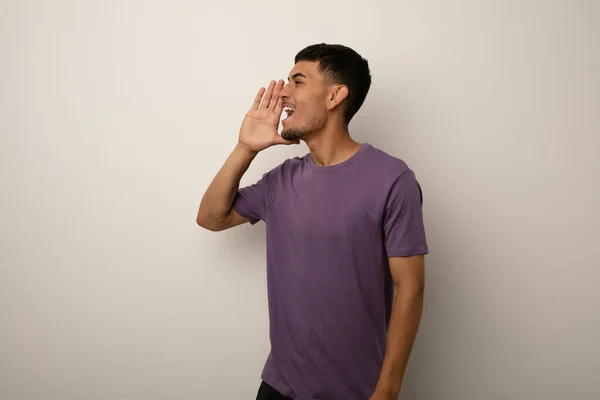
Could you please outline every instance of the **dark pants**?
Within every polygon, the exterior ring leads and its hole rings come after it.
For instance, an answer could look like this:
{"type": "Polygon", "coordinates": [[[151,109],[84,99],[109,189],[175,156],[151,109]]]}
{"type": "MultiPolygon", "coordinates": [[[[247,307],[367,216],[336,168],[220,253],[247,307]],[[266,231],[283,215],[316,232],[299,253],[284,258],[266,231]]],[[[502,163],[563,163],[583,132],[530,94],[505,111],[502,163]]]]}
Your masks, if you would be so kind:
{"type": "Polygon", "coordinates": [[[285,396],[269,385],[263,381],[262,381],[257,394],[256,400],[293,400],[290,398],[285,396]]]}

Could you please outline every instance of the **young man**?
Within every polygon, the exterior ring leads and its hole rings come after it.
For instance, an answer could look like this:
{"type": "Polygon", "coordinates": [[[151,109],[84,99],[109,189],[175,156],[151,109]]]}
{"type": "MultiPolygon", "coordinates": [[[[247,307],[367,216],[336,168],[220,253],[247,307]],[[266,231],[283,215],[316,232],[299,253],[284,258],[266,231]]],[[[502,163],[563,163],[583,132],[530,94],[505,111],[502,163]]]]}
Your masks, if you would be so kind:
{"type": "Polygon", "coordinates": [[[371,83],[368,61],[346,46],[317,44],[298,52],[287,84],[280,80],[260,89],[241,126],[237,145],[203,196],[197,218],[198,225],[213,231],[220,231],[248,222],[254,224],[261,220],[266,224],[267,256],[267,278],[271,349],[262,373],[257,399],[390,400],[397,398],[421,317],[424,285],[424,256],[428,251],[421,209],[421,191],[413,171],[402,161],[366,143],[360,145],[349,136],[348,124],[364,102],[371,83]],[[255,184],[239,189],[241,178],[257,154],[271,146],[297,144],[304,140],[310,151],[307,155],[287,160],[267,173],[255,184]],[[283,110],[287,113],[280,136],[277,131],[283,110]]]}

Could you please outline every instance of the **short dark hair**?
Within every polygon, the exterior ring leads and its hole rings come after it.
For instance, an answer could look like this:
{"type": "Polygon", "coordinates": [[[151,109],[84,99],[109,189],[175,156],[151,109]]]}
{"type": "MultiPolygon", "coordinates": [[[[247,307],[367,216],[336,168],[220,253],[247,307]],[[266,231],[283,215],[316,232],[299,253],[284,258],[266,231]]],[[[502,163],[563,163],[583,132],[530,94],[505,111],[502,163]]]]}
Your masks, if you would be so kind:
{"type": "Polygon", "coordinates": [[[369,90],[371,83],[371,78],[368,61],[351,48],[338,44],[329,44],[322,43],[311,45],[301,50],[295,57],[295,63],[302,61],[315,62],[319,62],[318,69],[324,75],[327,83],[333,83],[342,84],[348,87],[348,94],[344,111],[345,122],[348,124],[353,117],[363,104],[369,90]]]}

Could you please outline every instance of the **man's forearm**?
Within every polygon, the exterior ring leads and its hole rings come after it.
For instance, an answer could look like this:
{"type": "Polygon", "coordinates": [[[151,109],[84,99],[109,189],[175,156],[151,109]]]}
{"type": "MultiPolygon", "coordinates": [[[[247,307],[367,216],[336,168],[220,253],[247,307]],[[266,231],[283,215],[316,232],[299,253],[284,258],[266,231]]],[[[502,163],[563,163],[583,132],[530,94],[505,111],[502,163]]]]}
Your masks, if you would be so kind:
{"type": "Polygon", "coordinates": [[[238,143],[207,189],[202,199],[198,213],[198,222],[204,221],[209,223],[217,221],[227,216],[231,212],[231,208],[239,187],[240,180],[258,153],[252,151],[242,144],[238,143]]]}
{"type": "Polygon", "coordinates": [[[416,284],[408,284],[397,287],[397,295],[393,303],[390,323],[388,328],[386,350],[384,361],[377,386],[377,390],[390,394],[390,398],[396,398],[400,392],[402,382],[421,319],[423,307],[423,288],[416,284]]]}

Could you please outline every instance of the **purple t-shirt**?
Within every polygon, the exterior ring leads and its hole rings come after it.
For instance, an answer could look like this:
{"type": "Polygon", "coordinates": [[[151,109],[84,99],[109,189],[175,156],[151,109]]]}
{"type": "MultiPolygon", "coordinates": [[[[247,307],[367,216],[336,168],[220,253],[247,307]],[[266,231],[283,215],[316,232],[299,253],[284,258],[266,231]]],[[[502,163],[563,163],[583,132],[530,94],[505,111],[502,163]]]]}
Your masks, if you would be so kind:
{"type": "Polygon", "coordinates": [[[267,173],[255,184],[239,189],[233,206],[237,213],[250,219],[252,225],[261,220],[266,224],[267,261],[267,283],[271,349],[262,373],[262,379],[283,394],[298,400],[324,399],[365,400],[372,394],[380,374],[386,347],[386,335],[393,299],[393,285],[387,257],[428,253],[421,208],[422,202],[420,187],[412,170],[401,160],[365,143],[352,157],[336,165],[324,167],[315,164],[310,154],[287,160],[267,173]]]}

